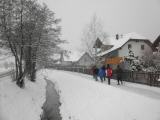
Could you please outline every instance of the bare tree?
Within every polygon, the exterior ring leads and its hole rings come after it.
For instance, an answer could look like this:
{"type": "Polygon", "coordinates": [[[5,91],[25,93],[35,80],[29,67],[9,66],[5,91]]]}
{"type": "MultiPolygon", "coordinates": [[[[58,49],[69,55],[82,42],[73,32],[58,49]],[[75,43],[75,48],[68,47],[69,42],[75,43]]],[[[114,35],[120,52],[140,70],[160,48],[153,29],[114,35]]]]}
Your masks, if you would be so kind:
{"type": "Polygon", "coordinates": [[[83,48],[82,46],[82,51],[86,51],[93,57],[95,57],[95,52],[93,48],[95,42],[97,38],[100,38],[102,41],[106,39],[107,37],[107,33],[103,31],[103,27],[101,23],[98,19],[96,15],[94,15],[91,19],[90,23],[86,25],[83,31],[81,40],[82,44],[83,48]]]}
{"type": "Polygon", "coordinates": [[[48,7],[44,4],[42,5],[38,4],[36,0],[0,0],[0,37],[2,40],[5,47],[10,49],[12,53],[15,58],[16,78],[18,86],[23,87],[24,83],[24,77],[28,75],[31,81],[35,81],[36,65],[41,58],[42,60],[42,57],[47,59],[52,53],[54,47],[63,42],[59,37],[61,29],[58,25],[58,24],[60,20],[55,18],[54,13],[48,9],[48,7]]]}

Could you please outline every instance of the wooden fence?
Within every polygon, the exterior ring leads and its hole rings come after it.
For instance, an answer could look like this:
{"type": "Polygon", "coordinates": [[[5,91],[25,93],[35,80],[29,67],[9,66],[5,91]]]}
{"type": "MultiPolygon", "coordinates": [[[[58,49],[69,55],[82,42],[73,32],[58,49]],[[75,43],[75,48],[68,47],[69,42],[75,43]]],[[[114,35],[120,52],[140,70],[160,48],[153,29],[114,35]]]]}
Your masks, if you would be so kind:
{"type": "MultiPolygon", "coordinates": [[[[138,72],[124,71],[122,74],[122,78],[124,81],[136,83],[144,84],[152,86],[156,86],[160,87],[160,72],[155,73],[149,72],[138,72]]],[[[92,73],[91,68],[76,66],[71,67],[67,66],[55,66],[57,67],[52,67],[52,69],[63,70],[68,71],[77,72],[85,74],[92,75],[92,73]]],[[[14,78],[15,71],[14,70],[10,70],[10,71],[4,73],[0,73],[0,78],[7,77],[5,76],[10,76],[14,78]]],[[[115,71],[113,71],[113,74],[112,79],[116,79],[116,75],[117,76],[115,71]]]]}
{"type": "Polygon", "coordinates": [[[7,77],[5,76],[10,76],[14,75],[15,71],[13,70],[8,71],[3,73],[0,73],[0,78],[7,77]]]}
{"type": "MultiPolygon", "coordinates": [[[[138,72],[124,71],[122,74],[122,79],[125,81],[137,83],[144,84],[152,86],[159,86],[160,88],[160,73],[145,72],[138,72]]],[[[114,71],[113,78],[116,79],[116,74],[114,71]]]]}
{"type": "MultiPolygon", "coordinates": [[[[152,86],[156,86],[160,87],[160,71],[159,73],[145,72],[138,72],[124,71],[122,74],[122,78],[124,81],[137,83],[144,84],[152,86]]],[[[62,70],[76,72],[87,74],[92,75],[92,73],[91,68],[76,66],[70,67],[72,66],[57,66],[52,68],[55,68],[53,69],[62,70]]],[[[116,79],[116,73],[114,70],[113,73],[112,79],[116,79]]]]}

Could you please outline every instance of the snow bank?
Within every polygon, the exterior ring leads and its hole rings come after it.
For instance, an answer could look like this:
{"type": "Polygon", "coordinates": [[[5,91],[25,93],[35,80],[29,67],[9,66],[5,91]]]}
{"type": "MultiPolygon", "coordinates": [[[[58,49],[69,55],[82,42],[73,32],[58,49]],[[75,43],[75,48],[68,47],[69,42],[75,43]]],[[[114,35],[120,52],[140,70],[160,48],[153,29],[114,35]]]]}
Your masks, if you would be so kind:
{"type": "Polygon", "coordinates": [[[45,101],[45,96],[46,92],[45,88],[46,86],[46,82],[42,77],[42,71],[39,71],[37,77],[37,81],[34,83],[27,80],[25,80],[25,87],[26,88],[22,89],[16,86],[15,82],[12,82],[10,77],[2,78],[0,80],[0,120],[40,120],[40,116],[42,112],[42,108],[43,104],[45,101]]]}
{"type": "Polygon", "coordinates": [[[14,68],[14,57],[10,56],[7,56],[7,57],[4,55],[0,55],[0,74],[3,73],[7,72],[14,68]]]}
{"type": "Polygon", "coordinates": [[[160,120],[160,108],[159,110],[160,103],[160,99],[156,99],[138,94],[137,93],[117,88],[122,86],[110,86],[106,84],[101,84],[103,83],[93,81],[91,78],[83,76],[77,74],[73,74],[70,72],[58,71],[46,70],[46,73],[45,73],[49,80],[53,81],[56,84],[56,88],[60,95],[60,99],[62,104],[60,108],[60,110],[63,120],[160,120]]]}

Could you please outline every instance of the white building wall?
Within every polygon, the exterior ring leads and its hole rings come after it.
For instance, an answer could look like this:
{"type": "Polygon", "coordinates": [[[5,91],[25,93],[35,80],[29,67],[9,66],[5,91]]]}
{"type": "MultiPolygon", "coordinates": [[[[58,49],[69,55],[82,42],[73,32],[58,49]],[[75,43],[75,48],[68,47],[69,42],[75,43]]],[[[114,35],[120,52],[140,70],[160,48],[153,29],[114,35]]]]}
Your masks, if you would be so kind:
{"type": "Polygon", "coordinates": [[[152,54],[152,49],[148,44],[143,41],[137,41],[139,42],[133,41],[128,41],[122,48],[118,50],[118,56],[122,57],[127,56],[129,55],[128,44],[131,44],[132,47],[131,48],[132,52],[133,50],[134,56],[138,56],[140,58],[145,55],[150,54],[152,54]],[[141,50],[141,45],[144,45],[144,50],[141,50]]]}

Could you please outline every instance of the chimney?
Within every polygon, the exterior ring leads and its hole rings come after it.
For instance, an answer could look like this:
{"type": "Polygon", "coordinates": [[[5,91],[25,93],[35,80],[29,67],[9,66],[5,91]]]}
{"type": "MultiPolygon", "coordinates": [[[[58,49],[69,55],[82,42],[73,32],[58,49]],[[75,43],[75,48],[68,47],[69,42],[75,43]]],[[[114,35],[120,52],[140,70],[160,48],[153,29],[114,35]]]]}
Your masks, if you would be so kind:
{"type": "Polygon", "coordinates": [[[116,35],[116,40],[120,39],[119,38],[119,35],[117,33],[116,35]]]}

